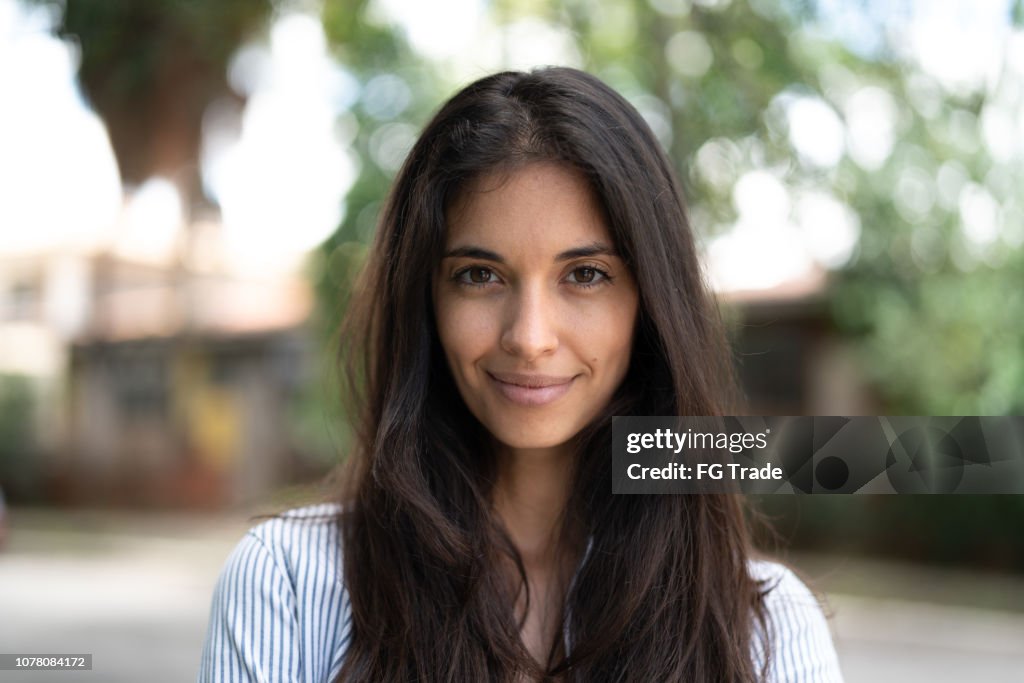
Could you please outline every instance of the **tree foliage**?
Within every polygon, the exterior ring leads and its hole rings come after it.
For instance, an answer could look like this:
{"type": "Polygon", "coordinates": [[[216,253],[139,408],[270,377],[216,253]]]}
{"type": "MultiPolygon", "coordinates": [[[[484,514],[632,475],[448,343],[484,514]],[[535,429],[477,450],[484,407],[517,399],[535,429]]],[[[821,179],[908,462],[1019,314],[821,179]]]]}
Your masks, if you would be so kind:
{"type": "Polygon", "coordinates": [[[264,26],[273,8],[271,0],[226,0],[215,2],[196,0],[156,0],[144,2],[107,2],[103,0],[77,0],[65,4],[60,34],[78,44],[81,59],[79,77],[88,98],[105,121],[123,180],[134,183],[142,182],[152,175],[164,175],[178,180],[180,188],[194,200],[199,200],[198,161],[202,119],[206,106],[215,98],[232,94],[225,79],[228,62],[242,42],[264,26]]]}

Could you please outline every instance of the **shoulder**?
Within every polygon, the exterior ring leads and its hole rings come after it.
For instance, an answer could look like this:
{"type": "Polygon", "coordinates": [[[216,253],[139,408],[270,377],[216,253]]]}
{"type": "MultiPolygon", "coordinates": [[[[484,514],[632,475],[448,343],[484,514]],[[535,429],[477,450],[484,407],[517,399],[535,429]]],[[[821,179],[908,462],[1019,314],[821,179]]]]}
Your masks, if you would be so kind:
{"type": "Polygon", "coordinates": [[[765,560],[752,560],[747,564],[751,576],[763,586],[767,633],[758,623],[754,646],[755,661],[760,665],[764,656],[764,642],[767,641],[771,654],[768,680],[772,683],[813,681],[827,683],[838,683],[842,681],[838,661],[829,626],[818,599],[800,578],[790,569],[779,563],[765,560]]]}
{"type": "Polygon", "coordinates": [[[340,579],[341,553],[341,536],[338,524],[341,507],[335,504],[320,504],[286,511],[253,527],[242,541],[239,546],[259,544],[270,554],[278,565],[298,583],[312,566],[319,568],[321,578],[330,578],[329,573],[335,573],[340,579]],[[322,571],[329,567],[333,572],[322,571]]]}
{"type": "Polygon", "coordinates": [[[341,535],[338,522],[341,509],[339,505],[323,504],[289,510],[256,525],[241,539],[226,563],[223,574],[243,585],[272,575],[278,580],[285,581],[300,605],[304,598],[322,597],[316,594],[326,591],[340,595],[343,588],[341,535]]]}
{"type": "Polygon", "coordinates": [[[820,603],[811,591],[793,571],[781,563],[767,560],[752,560],[747,563],[751,577],[762,583],[762,587],[768,604],[777,609],[795,606],[810,608],[820,613],[820,603]]]}
{"type": "Polygon", "coordinates": [[[336,675],[349,639],[351,612],[342,572],[341,536],[338,525],[341,507],[325,504],[291,510],[255,525],[239,542],[226,561],[214,591],[208,628],[199,677],[199,681],[246,680],[326,680],[336,675]]]}

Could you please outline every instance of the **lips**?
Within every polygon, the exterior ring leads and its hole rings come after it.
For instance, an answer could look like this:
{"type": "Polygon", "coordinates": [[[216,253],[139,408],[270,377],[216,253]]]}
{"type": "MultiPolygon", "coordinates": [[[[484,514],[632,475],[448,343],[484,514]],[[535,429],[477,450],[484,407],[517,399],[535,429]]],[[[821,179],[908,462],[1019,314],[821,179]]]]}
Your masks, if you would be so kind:
{"type": "Polygon", "coordinates": [[[500,394],[510,401],[519,405],[528,406],[538,406],[550,403],[564,396],[570,390],[576,376],[561,377],[547,375],[511,373],[487,372],[488,376],[500,394]]]}

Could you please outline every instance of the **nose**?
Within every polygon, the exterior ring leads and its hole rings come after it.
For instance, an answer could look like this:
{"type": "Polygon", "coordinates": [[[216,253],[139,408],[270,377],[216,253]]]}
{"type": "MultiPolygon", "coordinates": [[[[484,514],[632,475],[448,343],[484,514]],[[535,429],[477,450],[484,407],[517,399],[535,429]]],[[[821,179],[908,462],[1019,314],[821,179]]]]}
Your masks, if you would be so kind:
{"type": "Polygon", "coordinates": [[[545,294],[541,286],[531,287],[525,286],[511,299],[501,339],[501,346],[507,352],[529,362],[551,353],[559,346],[554,303],[545,294]]]}

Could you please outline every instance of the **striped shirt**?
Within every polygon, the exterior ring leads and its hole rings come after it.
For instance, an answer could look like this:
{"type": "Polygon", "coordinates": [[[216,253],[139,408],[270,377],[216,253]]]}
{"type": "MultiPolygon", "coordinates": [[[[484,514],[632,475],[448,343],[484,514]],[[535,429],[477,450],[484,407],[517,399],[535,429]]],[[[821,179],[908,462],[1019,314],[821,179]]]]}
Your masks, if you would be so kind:
{"type": "MultiPolygon", "coordinates": [[[[338,513],[338,505],[325,504],[293,510],[256,526],[244,537],[227,560],[214,591],[209,625],[197,680],[201,683],[253,681],[311,683],[333,681],[341,668],[351,633],[351,608],[341,577],[341,545],[337,523],[324,517],[338,513]]],[[[842,683],[842,679],[827,622],[818,603],[806,586],[788,569],[774,562],[750,561],[752,577],[768,581],[772,588],[765,599],[774,637],[769,683],[842,683]]],[[[758,637],[751,655],[756,665],[764,660],[758,637]]]]}

